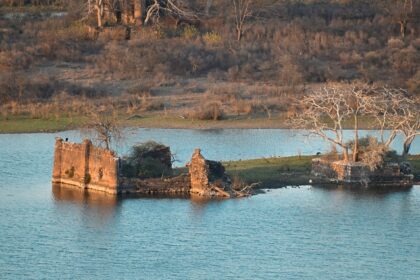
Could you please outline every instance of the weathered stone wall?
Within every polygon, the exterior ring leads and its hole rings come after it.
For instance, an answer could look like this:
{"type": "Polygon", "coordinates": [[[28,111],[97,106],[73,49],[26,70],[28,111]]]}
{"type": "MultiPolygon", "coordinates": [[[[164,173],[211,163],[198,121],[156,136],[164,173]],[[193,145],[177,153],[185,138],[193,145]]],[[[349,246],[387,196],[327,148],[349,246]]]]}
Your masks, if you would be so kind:
{"type": "MultiPolygon", "coordinates": [[[[136,194],[187,195],[196,195],[209,198],[218,197],[243,197],[251,194],[251,190],[247,188],[241,188],[239,191],[233,188],[229,176],[225,174],[225,170],[222,164],[219,162],[207,160],[202,156],[199,149],[196,149],[189,164],[189,174],[182,174],[176,177],[162,178],[128,178],[122,176],[120,165],[120,159],[111,151],[93,146],[90,140],[85,140],[80,144],[66,142],[57,137],[55,145],[54,161],[52,181],[54,185],[64,185],[71,186],[82,189],[89,189],[114,194],[127,193],[136,194]]],[[[171,155],[168,146],[158,151],[165,153],[158,153],[163,162],[171,166],[170,158],[164,155],[171,155]]]]}
{"type": "Polygon", "coordinates": [[[358,162],[332,161],[320,158],[312,159],[312,175],[315,181],[328,182],[333,182],[357,184],[400,185],[406,185],[412,183],[412,176],[403,174],[400,171],[399,163],[388,163],[382,168],[372,171],[370,170],[368,166],[362,163],[358,162]]]}
{"type": "Polygon", "coordinates": [[[109,193],[119,193],[118,182],[118,159],[111,151],[93,146],[90,140],[86,140],[80,144],[65,142],[61,138],[57,138],[55,145],[53,176],[52,181],[56,184],[63,184],[85,189],[92,189],[109,193]]]}
{"type": "Polygon", "coordinates": [[[87,171],[90,176],[90,180],[89,185],[95,185],[100,188],[100,187],[104,187],[108,188],[110,187],[114,189],[118,188],[118,159],[111,151],[93,146],[90,142],[90,149],[88,161],[88,169],[87,171]]]}
{"type": "Polygon", "coordinates": [[[196,149],[188,165],[191,185],[190,194],[194,196],[198,196],[210,198],[223,198],[242,197],[250,195],[251,190],[246,188],[242,190],[235,190],[232,186],[231,180],[225,172],[225,168],[220,162],[207,160],[201,155],[200,149],[196,149]]]}
{"type": "Polygon", "coordinates": [[[191,188],[190,192],[195,194],[204,195],[208,191],[209,187],[209,167],[207,163],[205,158],[201,154],[200,149],[196,149],[191,159],[189,166],[189,171],[191,178],[191,188]]]}

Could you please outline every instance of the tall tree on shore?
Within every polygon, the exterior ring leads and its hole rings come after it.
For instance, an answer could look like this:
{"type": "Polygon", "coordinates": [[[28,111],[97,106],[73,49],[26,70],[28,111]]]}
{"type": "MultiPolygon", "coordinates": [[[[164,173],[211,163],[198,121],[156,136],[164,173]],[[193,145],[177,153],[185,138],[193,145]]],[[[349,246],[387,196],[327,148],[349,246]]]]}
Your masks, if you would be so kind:
{"type": "Polygon", "coordinates": [[[405,121],[406,121],[404,112],[401,112],[401,108],[404,108],[407,104],[411,103],[411,99],[408,97],[408,93],[405,90],[385,87],[372,89],[372,91],[367,109],[367,114],[373,117],[377,128],[379,128],[380,134],[380,142],[387,147],[389,147],[395,139],[405,121]],[[389,135],[385,139],[385,130],[389,130],[389,135]]]}
{"type": "Polygon", "coordinates": [[[305,96],[301,100],[297,100],[298,105],[301,109],[301,112],[290,120],[292,127],[308,129],[314,134],[330,142],[335,146],[339,146],[342,149],[344,161],[349,161],[349,153],[350,145],[344,140],[344,128],[343,130],[344,121],[351,117],[351,113],[348,109],[349,107],[347,103],[348,90],[341,85],[333,84],[329,84],[320,89],[316,90],[305,96]]]}
{"type": "Polygon", "coordinates": [[[243,35],[245,22],[251,15],[251,10],[250,8],[251,0],[231,0],[233,6],[236,34],[236,38],[239,42],[240,41],[243,35]]]}
{"type": "Polygon", "coordinates": [[[377,2],[382,9],[384,10],[387,15],[391,17],[393,21],[399,25],[400,29],[400,35],[403,39],[407,34],[408,24],[415,21],[419,21],[417,13],[419,9],[420,1],[418,0],[382,0],[377,2]]]}
{"type": "Polygon", "coordinates": [[[401,115],[402,123],[399,129],[402,133],[404,137],[403,148],[402,155],[404,158],[408,156],[411,146],[416,136],[420,136],[420,105],[419,98],[415,99],[409,99],[401,105],[400,109],[401,115]]]}
{"type": "Polygon", "coordinates": [[[165,12],[174,16],[179,19],[192,20],[197,20],[196,14],[192,12],[188,9],[187,4],[184,0],[164,0],[166,1],[158,0],[152,0],[150,5],[147,6],[145,19],[144,22],[146,24],[150,22],[153,18],[156,22],[159,19],[161,12],[165,12]]]}

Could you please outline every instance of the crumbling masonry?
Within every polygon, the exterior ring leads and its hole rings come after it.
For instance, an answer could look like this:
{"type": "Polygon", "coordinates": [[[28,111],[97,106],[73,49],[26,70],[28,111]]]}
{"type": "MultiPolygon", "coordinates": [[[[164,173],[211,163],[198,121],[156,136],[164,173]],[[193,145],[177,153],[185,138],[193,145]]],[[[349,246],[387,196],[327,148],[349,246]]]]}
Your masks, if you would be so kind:
{"type": "MultiPolygon", "coordinates": [[[[209,198],[218,197],[223,197],[225,198],[247,196],[250,192],[243,192],[234,190],[231,185],[230,178],[226,175],[223,165],[219,162],[206,160],[201,154],[199,148],[195,151],[189,164],[189,173],[167,178],[151,178],[147,179],[133,178],[123,178],[120,166],[121,159],[114,154],[114,152],[94,146],[90,140],[85,140],[80,144],[67,142],[60,138],[56,138],[52,179],[53,184],[61,186],[67,186],[87,190],[93,190],[113,194],[129,193],[140,194],[156,194],[165,195],[169,194],[186,195],[196,195],[209,198]]],[[[161,159],[166,161],[166,156],[161,159]]]]}

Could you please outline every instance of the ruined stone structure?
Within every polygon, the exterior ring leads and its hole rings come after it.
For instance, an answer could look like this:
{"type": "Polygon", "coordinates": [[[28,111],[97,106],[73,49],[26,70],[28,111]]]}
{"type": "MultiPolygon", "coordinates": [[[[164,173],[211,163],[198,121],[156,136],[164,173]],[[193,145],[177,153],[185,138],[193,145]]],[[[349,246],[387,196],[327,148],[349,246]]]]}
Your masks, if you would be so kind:
{"type": "Polygon", "coordinates": [[[246,194],[235,191],[232,187],[229,177],[225,174],[225,170],[222,164],[218,162],[207,160],[201,155],[200,149],[196,149],[188,166],[191,179],[191,187],[190,194],[206,197],[223,197],[227,198],[234,197],[243,196],[246,194]]]}
{"type": "Polygon", "coordinates": [[[329,183],[327,182],[350,184],[376,185],[385,186],[399,186],[397,185],[405,186],[413,184],[413,175],[402,173],[399,163],[388,163],[382,168],[372,171],[370,170],[368,166],[360,162],[331,161],[326,159],[317,158],[312,160],[312,175],[314,183],[329,183]]]}
{"type": "MultiPolygon", "coordinates": [[[[80,144],[67,142],[60,138],[56,138],[52,181],[55,186],[68,186],[85,190],[93,190],[113,194],[118,194],[165,195],[196,195],[209,198],[218,197],[230,198],[250,195],[249,191],[237,191],[232,188],[229,177],[225,173],[224,166],[220,162],[205,160],[198,148],[194,153],[189,166],[189,174],[182,174],[174,177],[154,178],[124,177],[121,166],[122,160],[111,151],[93,146],[90,140],[85,140],[80,144]]],[[[159,150],[147,151],[141,156],[159,158],[166,166],[171,167],[171,159],[169,147],[162,146],[159,150]]]]}
{"type": "Polygon", "coordinates": [[[89,189],[115,194],[119,193],[123,190],[119,187],[118,174],[118,166],[119,160],[114,153],[108,150],[96,147],[92,145],[91,141],[87,140],[80,144],[66,142],[60,138],[56,138],[54,157],[54,163],[52,179],[53,184],[62,185],[62,184],[72,186],[83,189],[89,189]]]}

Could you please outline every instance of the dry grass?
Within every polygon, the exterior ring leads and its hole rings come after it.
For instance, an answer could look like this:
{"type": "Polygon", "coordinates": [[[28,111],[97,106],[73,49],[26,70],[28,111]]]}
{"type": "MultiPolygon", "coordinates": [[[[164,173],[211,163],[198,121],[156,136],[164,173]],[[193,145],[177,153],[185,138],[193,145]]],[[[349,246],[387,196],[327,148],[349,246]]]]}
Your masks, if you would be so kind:
{"type": "MultiPolygon", "coordinates": [[[[300,96],[308,84],[341,81],[360,80],[407,88],[414,94],[420,93],[420,52],[419,25],[410,26],[413,30],[404,39],[400,38],[395,24],[378,9],[362,1],[331,2],[309,1],[299,4],[288,3],[271,6],[269,10],[260,10],[261,18],[249,19],[242,42],[233,41],[234,33],[225,3],[215,0],[209,19],[204,19],[200,27],[190,26],[174,27],[173,22],[163,19],[160,25],[133,29],[132,40],[126,40],[125,27],[106,28],[99,35],[92,26],[94,19],[81,23],[75,9],[70,8],[67,16],[59,18],[40,17],[35,9],[18,20],[0,16],[0,93],[1,115],[5,117],[21,115],[36,119],[43,119],[82,115],[93,109],[115,110],[121,116],[182,116],[194,120],[244,119],[248,118],[273,119],[286,115],[290,117],[299,112],[292,101],[300,96]],[[57,65],[51,70],[44,70],[50,65],[57,65]],[[192,85],[194,78],[199,86],[192,85]]],[[[195,1],[193,5],[196,9],[202,9],[203,1],[195,1]]],[[[265,1],[258,1],[257,5],[264,6],[265,1]]],[[[8,6],[16,5],[9,0],[8,6]]],[[[60,6],[52,6],[51,11],[60,6]]]]}

